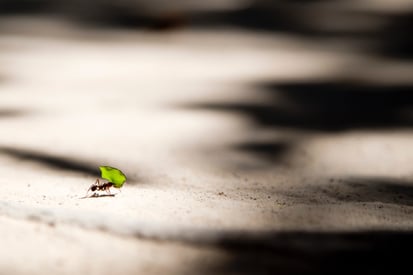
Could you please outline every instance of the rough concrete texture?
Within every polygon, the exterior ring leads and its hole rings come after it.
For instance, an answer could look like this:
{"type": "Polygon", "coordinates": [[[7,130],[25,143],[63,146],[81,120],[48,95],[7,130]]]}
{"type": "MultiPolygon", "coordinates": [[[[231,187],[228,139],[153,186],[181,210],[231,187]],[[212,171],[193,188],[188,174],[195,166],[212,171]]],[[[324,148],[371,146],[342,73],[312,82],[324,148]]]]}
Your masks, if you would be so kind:
{"type": "MultiPolygon", "coordinates": [[[[322,80],[329,83],[355,81],[367,86],[376,84],[377,78],[383,87],[412,85],[412,65],[405,62],[389,62],[355,51],[350,43],[347,47],[333,43],[318,43],[300,37],[225,29],[216,31],[183,29],[167,33],[155,33],[143,31],[120,31],[86,30],[57,21],[3,18],[0,40],[0,182],[0,231],[3,247],[0,251],[0,274],[247,274],[298,273],[318,268],[322,259],[337,246],[340,251],[347,248],[340,234],[374,231],[384,248],[389,243],[412,244],[411,236],[407,234],[405,239],[384,232],[407,232],[413,229],[413,132],[411,128],[411,102],[401,91],[393,108],[381,108],[385,115],[392,117],[398,108],[410,116],[407,120],[376,121],[367,116],[356,121],[321,113],[311,117],[300,103],[277,92],[293,83],[309,91],[322,80]],[[117,196],[80,199],[98,176],[99,165],[120,167],[129,178],[117,196]],[[287,251],[314,252],[318,262],[302,261],[287,251]],[[303,232],[296,236],[288,232],[303,232]],[[296,119],[302,115],[309,120],[296,119]]],[[[353,95],[352,100],[366,100],[353,95]]]]}

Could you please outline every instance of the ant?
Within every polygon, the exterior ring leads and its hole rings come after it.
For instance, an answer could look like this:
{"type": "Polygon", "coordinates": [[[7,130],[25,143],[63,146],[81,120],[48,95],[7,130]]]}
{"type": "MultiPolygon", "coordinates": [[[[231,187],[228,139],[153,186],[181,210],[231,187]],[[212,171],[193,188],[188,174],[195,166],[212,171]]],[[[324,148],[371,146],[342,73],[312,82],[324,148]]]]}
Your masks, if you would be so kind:
{"type": "Polygon", "coordinates": [[[95,183],[91,185],[87,191],[85,197],[83,198],[92,197],[98,197],[99,195],[95,193],[92,194],[94,195],[88,196],[89,191],[95,192],[96,191],[105,191],[107,192],[107,196],[113,196],[115,195],[110,192],[110,188],[114,186],[115,185],[111,182],[100,182],[99,179],[96,179],[95,183]]]}
{"type": "Polygon", "coordinates": [[[110,188],[112,187],[120,189],[122,187],[126,180],[126,176],[122,173],[122,171],[116,168],[108,166],[100,166],[101,173],[101,177],[109,181],[100,183],[99,179],[100,178],[96,179],[95,183],[90,186],[84,198],[97,197],[105,196],[106,195],[100,195],[94,191],[106,191],[107,193],[106,197],[107,196],[116,196],[110,192],[110,188]],[[94,192],[92,195],[88,196],[89,192],[90,191],[94,192]]]}

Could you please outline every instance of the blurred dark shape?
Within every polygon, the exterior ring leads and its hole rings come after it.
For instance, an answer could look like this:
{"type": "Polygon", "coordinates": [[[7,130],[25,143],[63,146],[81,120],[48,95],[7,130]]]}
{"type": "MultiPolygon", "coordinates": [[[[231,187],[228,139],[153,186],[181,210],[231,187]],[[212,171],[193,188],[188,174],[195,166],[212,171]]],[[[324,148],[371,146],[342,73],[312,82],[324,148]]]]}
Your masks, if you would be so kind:
{"type": "Polygon", "coordinates": [[[368,9],[358,8],[339,0],[333,1],[302,1],[255,1],[249,6],[235,10],[209,13],[195,17],[194,20],[197,24],[205,26],[233,26],[258,31],[281,33],[309,38],[322,42],[334,39],[357,41],[360,43],[360,48],[365,48],[367,44],[366,54],[374,54],[394,58],[413,58],[413,39],[411,32],[413,25],[413,9],[408,9],[402,12],[382,11],[378,12],[374,8],[368,9]]]}
{"type": "MultiPolygon", "coordinates": [[[[347,231],[343,232],[293,231],[243,232],[232,232],[221,236],[216,242],[216,246],[223,248],[229,255],[227,259],[213,264],[207,265],[206,269],[211,273],[224,274],[347,274],[403,274],[410,268],[408,260],[413,242],[413,232],[407,230],[403,231],[395,230],[390,231],[374,230],[372,231],[347,231]]],[[[347,202],[365,202],[389,204],[404,207],[413,205],[413,185],[411,181],[392,178],[370,178],[354,178],[336,179],[327,184],[306,184],[303,188],[284,195],[293,203],[314,205],[314,194],[318,195],[317,205],[347,202]]],[[[411,211],[407,209],[406,216],[411,211]]],[[[278,190],[276,194],[282,194],[278,190]]],[[[293,207],[290,211],[295,211],[293,207]]]]}
{"type": "Polygon", "coordinates": [[[50,11],[51,5],[52,4],[50,0],[17,0],[19,1],[11,0],[0,0],[0,15],[3,14],[10,14],[29,13],[34,13],[50,11]]]}
{"type": "Polygon", "coordinates": [[[131,28],[140,27],[149,28],[153,30],[166,30],[187,25],[190,18],[199,14],[221,11],[225,11],[242,8],[249,5],[253,0],[214,0],[210,1],[192,0],[178,0],[174,1],[162,0],[128,0],[124,1],[106,0],[93,0],[89,1],[77,0],[68,1],[62,0],[24,0],[20,1],[8,0],[0,0],[0,14],[36,14],[59,16],[79,22],[93,25],[97,27],[118,27],[131,28]]]}
{"type": "Polygon", "coordinates": [[[10,109],[0,109],[0,118],[18,117],[24,115],[26,112],[20,110],[10,109]]]}
{"type": "Polygon", "coordinates": [[[288,152],[292,145],[292,142],[278,141],[271,142],[261,141],[251,142],[253,141],[235,145],[234,148],[235,150],[243,152],[251,153],[271,163],[281,160],[288,152]]]}
{"type": "Polygon", "coordinates": [[[413,106],[413,99],[412,86],[408,85],[390,86],[367,84],[348,83],[339,81],[321,81],[319,82],[301,82],[266,84],[259,86],[264,87],[263,92],[269,94],[271,99],[264,103],[213,103],[215,104],[205,103],[194,104],[189,108],[207,109],[228,112],[237,112],[255,121],[257,127],[274,128],[291,128],[303,130],[324,131],[343,131],[357,129],[385,129],[413,127],[413,118],[409,113],[413,106]]]}
{"type": "Polygon", "coordinates": [[[276,31],[281,29],[284,24],[288,24],[289,13],[279,7],[279,2],[275,7],[269,8],[258,3],[247,7],[232,11],[214,12],[199,14],[193,18],[194,24],[197,26],[209,27],[232,26],[240,27],[248,29],[266,31],[276,31]]]}
{"type": "Polygon", "coordinates": [[[0,0],[0,14],[40,13],[44,15],[48,14],[70,18],[76,22],[87,23],[100,27],[122,27],[133,28],[142,27],[154,30],[167,30],[185,26],[222,28],[230,26],[268,33],[282,33],[323,41],[330,38],[356,41],[361,42],[360,47],[367,45],[366,54],[375,54],[395,58],[413,58],[413,38],[410,34],[413,24],[413,8],[395,12],[391,10],[375,9],[378,4],[370,3],[370,8],[356,5],[340,0],[292,0],[288,1],[284,0],[275,1],[265,0],[225,0],[217,1],[185,0],[179,1],[157,0],[133,0],[125,1],[103,0],[84,1],[80,0],[67,1],[61,0],[0,0]]]}
{"type": "Polygon", "coordinates": [[[413,58],[413,37],[412,33],[413,25],[413,11],[410,11],[403,14],[391,15],[388,19],[388,23],[383,28],[379,30],[377,37],[378,50],[378,54],[393,58],[404,59],[409,59],[413,58]]]}
{"type": "Polygon", "coordinates": [[[92,165],[88,164],[83,161],[71,159],[65,157],[55,156],[48,154],[40,152],[30,150],[14,148],[10,147],[0,147],[0,153],[16,159],[34,162],[43,165],[52,169],[58,169],[76,172],[85,174],[97,177],[99,177],[98,165],[92,165]]]}
{"type": "Polygon", "coordinates": [[[360,274],[364,275],[391,274],[405,274],[406,270],[410,270],[410,253],[413,242],[413,233],[409,231],[384,231],[322,232],[294,231],[292,232],[267,232],[252,234],[243,233],[237,234],[232,233],[222,237],[218,242],[217,246],[223,248],[227,255],[228,259],[208,264],[199,262],[199,266],[205,266],[207,272],[213,274],[278,274],[282,275],[291,274],[360,274]]]}
{"type": "MultiPolygon", "coordinates": [[[[102,164],[96,164],[79,159],[69,157],[65,157],[51,154],[46,152],[37,151],[28,149],[17,148],[5,146],[0,146],[0,155],[2,154],[8,157],[10,157],[18,160],[32,162],[41,165],[46,168],[53,170],[59,169],[65,171],[79,173],[95,177],[100,179],[100,172],[98,167],[102,164]]],[[[143,182],[142,178],[138,176],[128,174],[128,184],[133,184],[139,182],[143,182]]]]}
{"type": "Polygon", "coordinates": [[[187,21],[187,13],[183,11],[182,12],[168,9],[169,5],[159,7],[155,9],[150,8],[157,5],[155,3],[151,4],[150,1],[128,1],[124,2],[110,1],[80,1],[61,3],[57,9],[59,13],[63,14],[78,21],[105,28],[139,28],[143,27],[153,30],[165,30],[174,29],[186,25],[187,21]]]}
{"type": "MultiPolygon", "coordinates": [[[[101,14],[97,17],[93,18],[93,22],[98,22],[101,27],[109,27],[130,28],[143,27],[150,30],[157,31],[165,31],[172,30],[187,26],[189,23],[189,19],[186,13],[161,13],[153,15],[143,15],[137,16],[133,14],[130,14],[126,11],[119,11],[119,12],[108,14],[101,14]]],[[[90,18],[86,21],[91,22],[90,18]]]]}
{"type": "Polygon", "coordinates": [[[236,10],[226,11],[219,11],[208,13],[200,20],[199,24],[209,26],[229,25],[257,31],[286,33],[317,38],[340,35],[356,34],[360,33],[360,29],[347,22],[355,19],[374,20],[378,17],[384,18],[375,14],[370,14],[351,11],[339,5],[340,1],[332,1],[314,0],[304,1],[296,0],[294,1],[255,1],[250,5],[236,10]],[[345,26],[337,30],[330,29],[337,24],[333,21],[345,21],[340,23],[345,26]],[[325,20],[320,23],[316,24],[320,19],[325,20]],[[335,2],[338,5],[331,5],[335,2]]]}

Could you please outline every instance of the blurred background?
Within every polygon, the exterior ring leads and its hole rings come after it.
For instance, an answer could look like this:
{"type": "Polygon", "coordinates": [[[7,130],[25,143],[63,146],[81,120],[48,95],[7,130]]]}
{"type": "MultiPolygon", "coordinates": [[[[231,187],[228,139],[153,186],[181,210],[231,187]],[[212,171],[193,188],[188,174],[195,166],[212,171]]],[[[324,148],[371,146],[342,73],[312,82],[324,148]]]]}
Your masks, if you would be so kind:
{"type": "MultiPolygon", "coordinates": [[[[304,134],[380,129],[405,128],[411,126],[413,114],[411,110],[412,42],[410,31],[412,20],[412,2],[407,0],[317,1],[218,0],[209,2],[192,0],[173,1],[105,0],[94,1],[0,0],[1,65],[2,91],[26,90],[47,94],[51,108],[58,108],[57,93],[66,94],[75,101],[69,110],[80,113],[89,107],[86,98],[97,93],[96,102],[108,98],[107,110],[124,107],[126,101],[131,109],[131,96],[148,107],[147,99],[185,110],[208,112],[223,115],[228,118],[237,116],[249,125],[238,135],[249,135],[241,141],[227,135],[234,150],[254,154],[267,160],[286,151],[290,145],[299,143],[304,134]],[[30,80],[30,88],[22,85],[30,80]],[[112,98],[116,104],[108,103],[112,98]]],[[[36,105],[9,94],[8,104],[3,100],[3,116],[16,116],[36,105]]],[[[33,95],[39,101],[42,95],[33,95]]]]}
{"type": "MultiPolygon", "coordinates": [[[[0,181],[6,191],[0,198],[0,214],[50,224],[67,224],[104,231],[114,235],[102,237],[120,245],[113,250],[128,256],[123,265],[125,274],[147,271],[157,263],[150,259],[143,266],[132,252],[138,243],[123,243],[114,236],[119,233],[135,239],[172,241],[173,245],[157,243],[148,255],[163,255],[165,269],[151,269],[148,274],[192,274],[196,272],[216,274],[338,274],[374,274],[399,272],[408,266],[407,251],[413,242],[413,130],[413,2],[408,0],[140,0],[0,0],[0,174],[5,175],[0,181]],[[97,167],[103,164],[121,167],[128,177],[127,188],[115,203],[106,199],[79,203],[75,198],[98,176],[97,167]],[[174,246],[176,242],[190,246],[190,251],[174,246]]],[[[107,259],[97,239],[86,252],[82,232],[74,237],[73,254],[83,256],[68,266],[48,262],[48,254],[36,256],[32,271],[43,274],[37,263],[43,263],[47,271],[83,272],[110,274],[109,269],[98,269],[91,263],[82,261],[90,252],[100,256],[102,268],[107,259]]],[[[18,261],[36,255],[34,246],[15,257],[8,255],[0,265],[0,271],[25,274],[18,261]]],[[[53,253],[65,257],[63,245],[57,244],[53,253]]],[[[11,249],[19,249],[11,239],[7,239],[11,249]]],[[[24,234],[29,244],[36,235],[24,234]]],[[[6,220],[2,230],[11,228],[6,220]]]]}

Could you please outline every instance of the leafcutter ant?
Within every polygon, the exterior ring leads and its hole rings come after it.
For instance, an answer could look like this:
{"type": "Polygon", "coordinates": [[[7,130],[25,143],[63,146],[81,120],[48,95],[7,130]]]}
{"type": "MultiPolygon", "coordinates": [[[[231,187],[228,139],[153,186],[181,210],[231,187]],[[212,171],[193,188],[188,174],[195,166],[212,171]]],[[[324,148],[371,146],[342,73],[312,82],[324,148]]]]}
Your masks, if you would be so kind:
{"type": "Polygon", "coordinates": [[[107,196],[113,196],[115,195],[110,192],[110,188],[114,186],[114,184],[110,182],[100,182],[99,179],[96,179],[95,183],[90,186],[85,195],[84,198],[92,197],[107,196]],[[106,191],[107,194],[105,195],[100,195],[96,193],[95,192],[97,191],[106,191]],[[88,195],[90,191],[94,192],[92,195],[88,195]]]}

